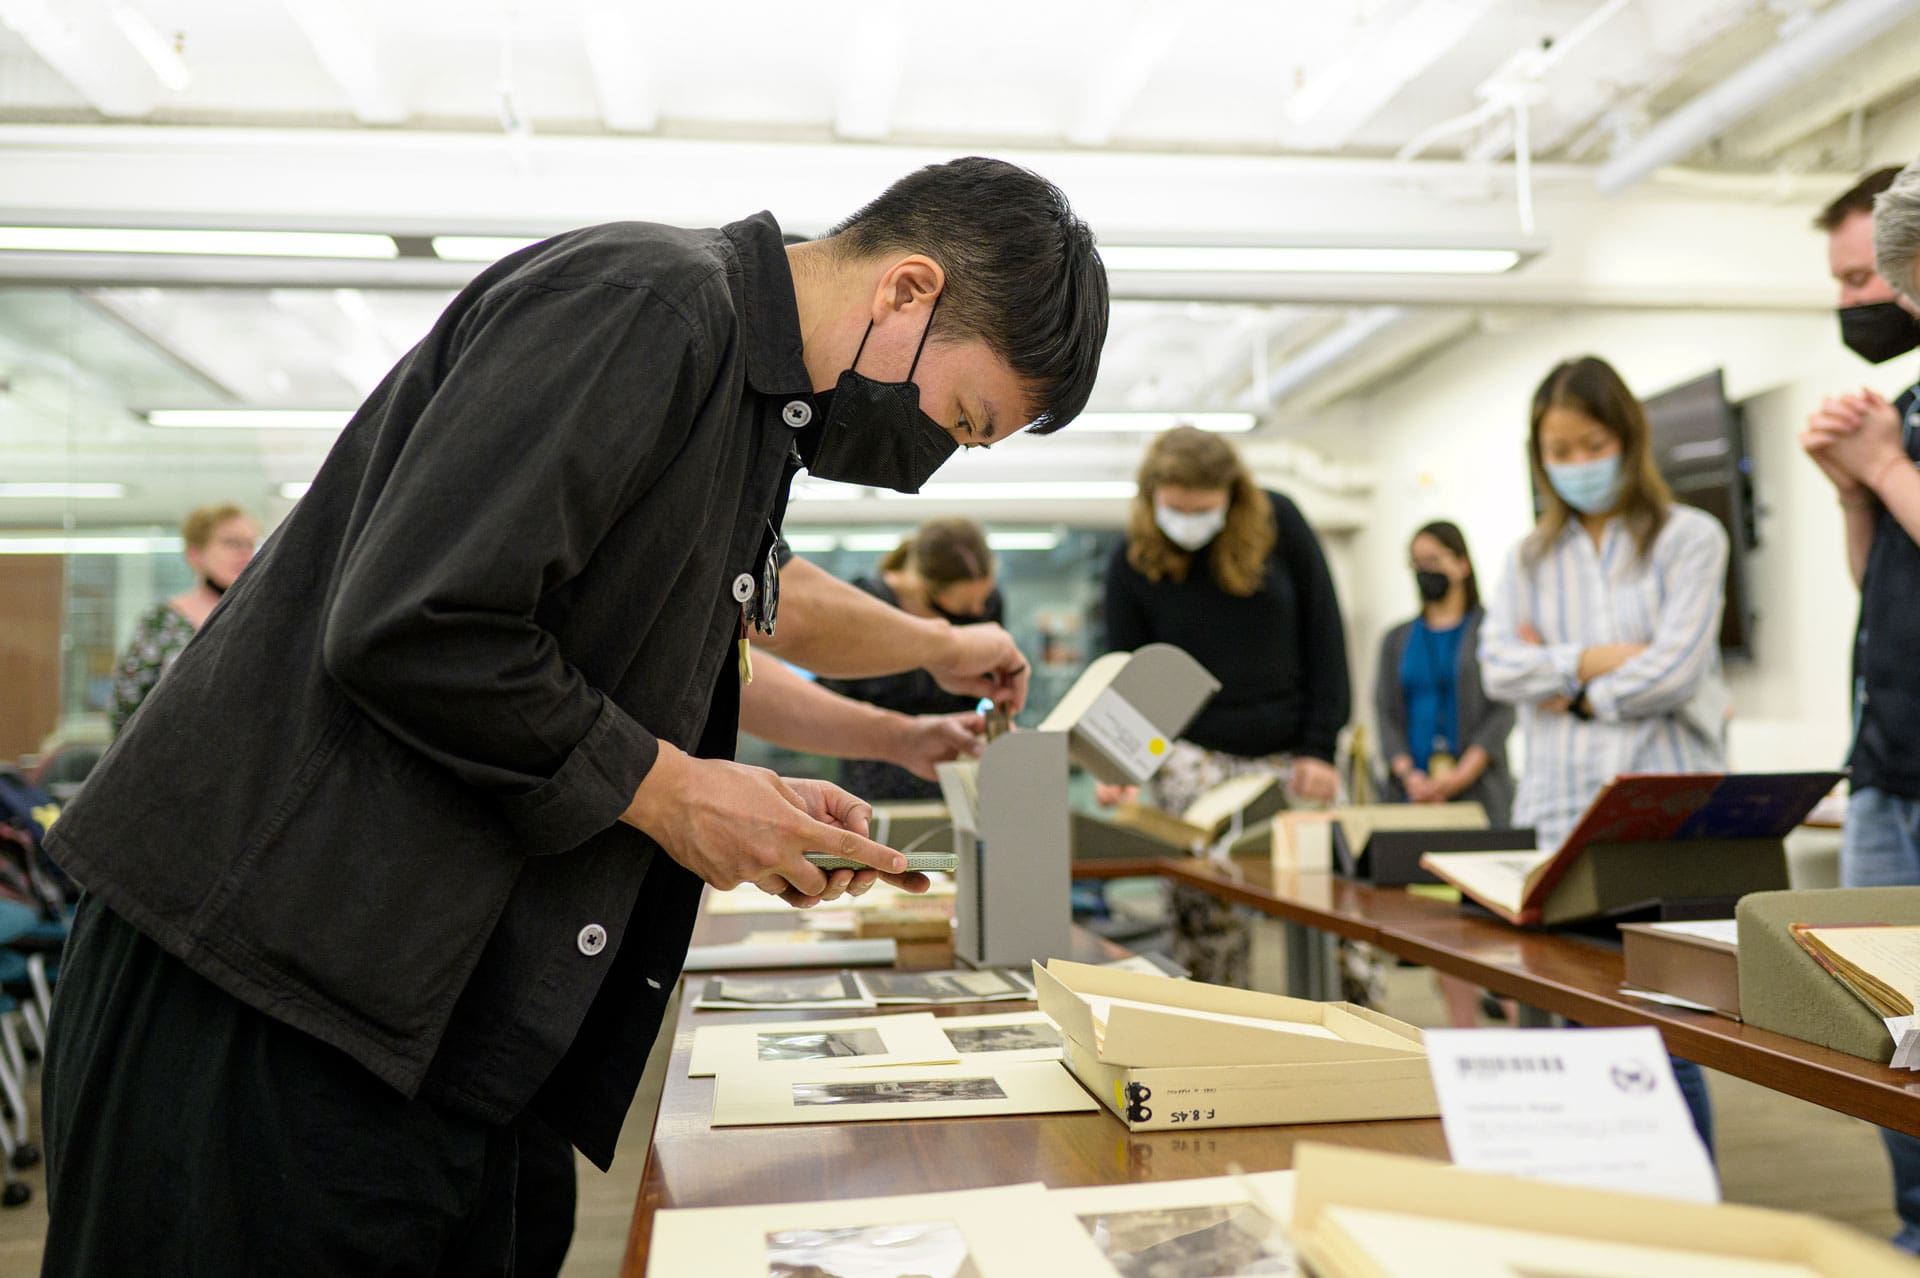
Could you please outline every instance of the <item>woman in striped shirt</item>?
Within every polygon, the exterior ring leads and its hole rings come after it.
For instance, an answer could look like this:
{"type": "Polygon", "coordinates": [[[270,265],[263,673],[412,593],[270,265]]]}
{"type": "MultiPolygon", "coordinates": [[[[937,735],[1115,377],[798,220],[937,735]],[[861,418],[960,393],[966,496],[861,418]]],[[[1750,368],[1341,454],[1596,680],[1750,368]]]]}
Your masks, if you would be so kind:
{"type": "MultiPolygon", "coordinates": [[[[1526,744],[1526,766],[1513,811],[1514,826],[1533,825],[1542,850],[1558,847],[1606,782],[1623,773],[1725,772],[1726,693],[1717,649],[1729,549],[1727,536],[1713,517],[1677,502],[1654,466],[1644,410],[1615,370],[1599,358],[1586,357],[1558,365],[1536,391],[1531,412],[1530,456],[1542,511],[1533,533],[1514,551],[1480,634],[1481,679],[1490,698],[1516,704],[1526,744]]],[[[1711,1150],[1711,1110],[1699,1066],[1675,1058],[1675,1074],[1703,1140],[1711,1150]]]]}
{"type": "Polygon", "coordinates": [[[1533,825],[1543,851],[1558,846],[1606,782],[1623,773],[1724,772],[1727,700],[1718,646],[1729,547],[1721,525],[1702,511],[1678,503],[1653,465],[1644,411],[1614,369],[1599,358],[1587,357],[1560,364],[1539,387],[1533,403],[1530,451],[1542,511],[1534,532],[1513,552],[1479,638],[1482,678],[1489,697],[1516,704],[1528,753],[1512,816],[1515,827],[1533,825]]]}

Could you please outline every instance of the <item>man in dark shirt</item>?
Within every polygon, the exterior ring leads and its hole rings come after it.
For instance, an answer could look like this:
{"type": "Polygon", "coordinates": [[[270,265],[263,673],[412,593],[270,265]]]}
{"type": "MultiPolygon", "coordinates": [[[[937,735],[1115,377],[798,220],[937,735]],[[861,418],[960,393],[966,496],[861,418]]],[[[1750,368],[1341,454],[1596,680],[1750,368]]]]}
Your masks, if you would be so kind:
{"type": "Polygon", "coordinates": [[[605,1167],[684,956],[703,881],[723,890],[749,881],[800,906],[865,888],[905,862],[866,838],[867,806],[829,784],[782,779],[729,761],[753,641],[820,672],[859,675],[925,664],[953,690],[1024,700],[1024,662],[998,627],[903,629],[898,613],[774,551],[792,473],[913,491],[958,447],[1065,425],[1087,402],[1107,324],[1107,283],[1090,235],[1055,187],[1017,167],[976,157],[912,173],[823,240],[787,248],[766,213],[708,232],[624,223],[562,234],[485,270],[361,407],[298,504],[107,753],[50,840],[87,891],[64,962],[44,1085],[49,1178],[46,1272],[73,1278],[127,1274],[480,1275],[506,1272],[512,1249],[516,1118],[531,1113],[605,1167]],[[822,875],[801,853],[839,852],[875,868],[822,875]]]}
{"type": "MultiPolygon", "coordinates": [[[[1811,416],[1801,444],[1836,487],[1845,516],[1849,566],[1862,595],[1854,660],[1856,724],[1851,759],[1851,790],[1841,852],[1841,881],[1847,887],[1920,884],[1920,644],[1920,469],[1919,388],[1909,388],[1892,403],[1870,390],[1830,398],[1811,416]]],[[[1862,357],[1879,364],[1920,347],[1920,289],[1915,278],[1920,259],[1920,169],[1919,164],[1906,170],[1882,169],[1840,197],[1817,220],[1828,235],[1831,272],[1840,288],[1842,339],[1862,357]]],[[[1920,1252],[1920,1139],[1882,1129],[1894,1173],[1895,1205],[1903,1226],[1894,1241],[1906,1250],[1920,1252]]]]}

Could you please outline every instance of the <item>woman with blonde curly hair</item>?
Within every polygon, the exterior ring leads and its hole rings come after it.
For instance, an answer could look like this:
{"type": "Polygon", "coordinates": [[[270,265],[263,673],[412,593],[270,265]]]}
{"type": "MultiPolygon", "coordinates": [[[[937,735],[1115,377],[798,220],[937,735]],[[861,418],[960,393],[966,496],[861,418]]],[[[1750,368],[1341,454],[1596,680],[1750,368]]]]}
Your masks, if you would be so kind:
{"type": "MultiPolygon", "coordinates": [[[[1116,552],[1108,572],[1105,613],[1109,650],[1132,650],[1151,642],[1169,642],[1190,653],[1222,684],[1219,692],[1188,727],[1153,781],[1154,801],[1165,810],[1180,812],[1201,792],[1233,776],[1264,771],[1285,778],[1293,796],[1319,803],[1336,799],[1338,782],[1332,763],[1338,733],[1349,717],[1350,697],[1344,629],[1334,587],[1318,540],[1293,501],[1257,486],[1240,455],[1221,437],[1182,425],[1154,439],[1142,461],[1124,545],[1116,552]]],[[[1249,936],[1224,907],[1206,894],[1175,888],[1176,956],[1201,981],[1245,985],[1249,936]]],[[[1102,800],[1118,799],[1118,792],[1102,788],[1102,800]]]]}

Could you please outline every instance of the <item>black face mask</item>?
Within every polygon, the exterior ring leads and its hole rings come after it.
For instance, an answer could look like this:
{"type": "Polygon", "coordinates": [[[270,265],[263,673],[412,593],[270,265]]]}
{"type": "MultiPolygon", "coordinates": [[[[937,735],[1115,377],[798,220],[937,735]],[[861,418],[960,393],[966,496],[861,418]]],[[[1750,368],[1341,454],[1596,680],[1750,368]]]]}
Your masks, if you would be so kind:
{"type": "Polygon", "coordinates": [[[228,587],[221,585],[209,577],[203,577],[202,580],[206,587],[217,596],[223,596],[226,592],[228,587]]]}
{"type": "Polygon", "coordinates": [[[1446,597],[1452,585],[1451,579],[1444,573],[1428,571],[1416,571],[1415,576],[1418,592],[1425,603],[1438,603],[1446,597]]]}
{"type": "MultiPolygon", "coordinates": [[[[805,468],[817,478],[914,494],[957,449],[957,441],[919,408],[919,391],[912,379],[940,300],[936,297],[906,382],[882,383],[860,374],[852,367],[842,373],[831,395],[817,397],[825,402],[819,425],[802,432],[795,442],[805,468]]],[[[871,321],[853,360],[855,367],[873,327],[871,321]]]]}
{"type": "Polygon", "coordinates": [[[1841,308],[1838,312],[1843,344],[1871,363],[1881,363],[1920,347],[1920,325],[1913,316],[1895,302],[1881,302],[1841,308]]]}

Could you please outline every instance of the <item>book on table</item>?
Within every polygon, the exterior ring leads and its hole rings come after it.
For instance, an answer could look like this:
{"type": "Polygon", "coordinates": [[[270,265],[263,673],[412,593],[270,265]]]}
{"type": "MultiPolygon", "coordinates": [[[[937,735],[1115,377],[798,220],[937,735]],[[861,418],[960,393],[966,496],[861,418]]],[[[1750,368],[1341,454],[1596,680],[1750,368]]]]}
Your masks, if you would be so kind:
{"type": "Polygon", "coordinates": [[[1787,887],[1784,838],[1842,777],[1838,772],[1809,773],[1620,775],[1605,786],[1561,845],[1548,851],[1429,853],[1420,864],[1486,908],[1516,925],[1553,924],[1609,915],[1665,900],[1731,900],[1746,893],[1787,887]]]}
{"type": "Polygon", "coordinates": [[[1912,1017],[1920,994],[1920,926],[1889,924],[1824,925],[1795,923],[1790,929],[1795,940],[1834,977],[1883,1018],[1912,1017]]]}

